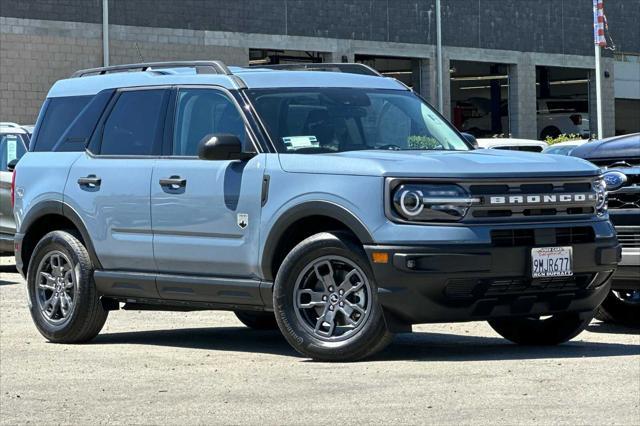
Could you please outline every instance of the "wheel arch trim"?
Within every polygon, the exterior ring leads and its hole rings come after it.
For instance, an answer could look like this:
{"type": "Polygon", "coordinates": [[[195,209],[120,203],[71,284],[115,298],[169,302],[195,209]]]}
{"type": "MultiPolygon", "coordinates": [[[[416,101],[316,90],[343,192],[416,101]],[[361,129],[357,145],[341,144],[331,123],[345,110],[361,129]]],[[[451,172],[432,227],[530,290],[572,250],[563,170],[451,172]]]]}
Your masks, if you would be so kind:
{"type": "Polygon", "coordinates": [[[275,256],[278,243],[292,225],[298,221],[305,218],[315,216],[325,216],[338,221],[342,223],[352,231],[362,244],[369,244],[373,243],[373,237],[365,225],[356,215],[346,208],[333,202],[315,200],[317,201],[306,201],[292,207],[278,217],[278,218],[268,231],[267,236],[263,243],[263,252],[260,261],[260,267],[264,278],[268,280],[273,280],[271,266],[275,256]]]}
{"type": "MultiPolygon", "coordinates": [[[[32,225],[46,215],[57,215],[65,218],[72,222],[82,237],[85,246],[88,252],[95,269],[101,269],[101,264],[97,256],[89,233],[86,226],[81,218],[78,214],[72,207],[60,200],[46,200],[38,203],[29,209],[27,213],[24,217],[20,227],[20,231],[23,236],[27,235],[32,225]]],[[[22,245],[21,249],[21,254],[25,247],[22,245]]],[[[25,259],[21,256],[23,263],[25,259]]]]}

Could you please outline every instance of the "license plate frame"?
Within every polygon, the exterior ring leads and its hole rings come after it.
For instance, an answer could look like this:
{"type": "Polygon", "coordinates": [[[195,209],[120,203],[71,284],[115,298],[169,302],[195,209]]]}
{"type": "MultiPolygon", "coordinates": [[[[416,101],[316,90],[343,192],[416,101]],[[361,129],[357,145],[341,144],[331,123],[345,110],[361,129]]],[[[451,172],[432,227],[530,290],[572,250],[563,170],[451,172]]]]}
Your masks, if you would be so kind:
{"type": "Polygon", "coordinates": [[[531,275],[533,279],[539,279],[559,277],[569,277],[573,276],[573,251],[571,246],[538,247],[532,248],[530,253],[531,267],[531,275]]]}

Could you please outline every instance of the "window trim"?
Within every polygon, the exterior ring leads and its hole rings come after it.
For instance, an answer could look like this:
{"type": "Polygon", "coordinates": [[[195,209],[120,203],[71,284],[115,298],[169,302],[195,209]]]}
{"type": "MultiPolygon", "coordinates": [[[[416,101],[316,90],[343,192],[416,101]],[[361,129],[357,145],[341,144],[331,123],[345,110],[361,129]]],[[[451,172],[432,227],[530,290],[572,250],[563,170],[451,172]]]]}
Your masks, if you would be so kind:
{"type": "Polygon", "coordinates": [[[171,100],[171,91],[173,87],[169,85],[159,85],[155,86],[142,86],[119,88],[116,90],[103,112],[85,150],[89,156],[93,158],[116,159],[155,159],[161,157],[163,144],[164,134],[166,131],[166,124],[169,100],[171,100]],[[162,129],[160,137],[154,143],[152,154],[148,155],[112,154],[101,154],[100,152],[102,145],[105,125],[120,97],[125,92],[138,92],[148,90],[163,90],[168,92],[169,96],[162,107],[161,114],[162,129]]]}
{"type": "Polygon", "coordinates": [[[263,153],[264,149],[259,142],[254,130],[243,109],[236,98],[231,91],[221,86],[215,85],[177,85],[173,87],[173,94],[169,101],[174,103],[168,109],[165,130],[165,137],[163,138],[162,155],[158,158],[165,159],[200,160],[197,155],[191,156],[181,156],[172,154],[173,148],[173,142],[176,120],[175,120],[178,110],[179,95],[180,90],[199,89],[213,90],[224,94],[235,106],[242,119],[250,141],[256,151],[257,154],[263,153]],[[169,110],[171,110],[172,115],[169,117],[169,110]]]}

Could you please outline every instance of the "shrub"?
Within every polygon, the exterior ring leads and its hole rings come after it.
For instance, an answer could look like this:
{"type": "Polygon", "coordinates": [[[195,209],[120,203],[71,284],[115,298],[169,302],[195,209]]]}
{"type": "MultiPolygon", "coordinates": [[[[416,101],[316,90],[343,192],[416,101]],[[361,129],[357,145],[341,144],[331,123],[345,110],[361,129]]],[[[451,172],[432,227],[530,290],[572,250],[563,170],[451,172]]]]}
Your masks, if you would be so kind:
{"type": "Polygon", "coordinates": [[[583,138],[578,134],[561,134],[555,138],[553,138],[549,136],[546,137],[545,142],[551,145],[562,142],[570,141],[575,140],[580,140],[583,138]]]}

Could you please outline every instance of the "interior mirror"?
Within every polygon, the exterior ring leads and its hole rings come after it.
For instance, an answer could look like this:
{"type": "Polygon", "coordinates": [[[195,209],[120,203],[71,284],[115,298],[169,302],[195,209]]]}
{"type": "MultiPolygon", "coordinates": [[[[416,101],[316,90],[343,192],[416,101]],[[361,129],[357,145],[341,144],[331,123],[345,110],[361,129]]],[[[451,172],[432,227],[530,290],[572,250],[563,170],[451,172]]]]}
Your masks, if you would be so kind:
{"type": "Polygon", "coordinates": [[[242,142],[240,140],[236,135],[226,134],[208,134],[200,140],[198,147],[198,158],[205,160],[247,160],[253,157],[256,153],[243,152],[242,142]]]}
{"type": "Polygon", "coordinates": [[[17,158],[12,160],[7,164],[7,170],[11,172],[14,171],[15,168],[18,162],[18,160],[17,158]]]}
{"type": "Polygon", "coordinates": [[[474,135],[471,135],[473,134],[462,132],[464,133],[461,133],[465,140],[470,144],[471,144],[474,149],[478,149],[479,147],[478,143],[474,135]]]}

